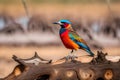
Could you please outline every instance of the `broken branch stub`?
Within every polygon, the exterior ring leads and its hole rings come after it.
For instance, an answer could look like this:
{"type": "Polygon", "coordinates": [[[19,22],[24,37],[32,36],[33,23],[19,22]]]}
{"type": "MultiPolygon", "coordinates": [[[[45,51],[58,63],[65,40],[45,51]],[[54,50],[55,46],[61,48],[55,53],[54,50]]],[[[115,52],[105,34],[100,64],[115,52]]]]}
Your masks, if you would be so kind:
{"type": "Polygon", "coordinates": [[[54,62],[50,63],[52,61],[50,60],[41,59],[35,52],[35,56],[29,59],[21,59],[14,56],[13,59],[19,63],[19,65],[15,67],[15,68],[12,73],[2,80],[120,80],[120,63],[119,61],[117,62],[108,61],[106,58],[107,54],[105,54],[102,52],[97,52],[97,57],[92,60],[91,62],[87,63],[82,63],[79,61],[71,62],[73,61],[68,62],[64,62],[59,64],[54,64],[54,62]]]}

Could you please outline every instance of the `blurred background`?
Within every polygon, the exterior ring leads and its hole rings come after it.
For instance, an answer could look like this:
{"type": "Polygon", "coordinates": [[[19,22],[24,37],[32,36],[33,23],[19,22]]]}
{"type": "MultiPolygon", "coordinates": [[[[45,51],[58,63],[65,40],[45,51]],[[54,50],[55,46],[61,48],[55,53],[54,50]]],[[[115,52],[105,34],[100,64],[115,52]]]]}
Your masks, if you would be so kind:
{"type": "MultiPolygon", "coordinates": [[[[20,57],[21,58],[29,58],[33,56],[35,51],[38,52],[39,56],[40,56],[45,59],[51,59],[56,60],[65,56],[71,51],[67,49],[63,46],[63,45],[59,37],[59,30],[61,28],[51,23],[61,20],[59,19],[67,19],[71,21],[74,29],[88,44],[92,50],[96,55],[98,49],[100,52],[101,50],[109,55],[119,55],[120,57],[120,0],[0,0],[0,78],[7,76],[14,68],[15,67],[17,63],[15,63],[12,59],[12,55],[15,55],[20,57]]],[[[80,50],[76,52],[75,53],[80,56],[83,55],[87,55],[85,51],[80,50]]]]}

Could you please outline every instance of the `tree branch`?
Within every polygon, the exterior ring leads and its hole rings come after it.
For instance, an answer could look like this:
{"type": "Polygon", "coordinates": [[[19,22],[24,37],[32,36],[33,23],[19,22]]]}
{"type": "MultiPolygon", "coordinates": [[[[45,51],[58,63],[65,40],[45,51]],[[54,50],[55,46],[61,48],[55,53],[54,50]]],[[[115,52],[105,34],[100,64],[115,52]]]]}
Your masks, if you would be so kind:
{"type": "MultiPolygon", "coordinates": [[[[38,59],[39,57],[36,52],[34,56],[34,57],[27,59],[21,59],[14,56],[14,58],[13,59],[20,64],[27,65],[23,68],[25,69],[21,69],[24,67],[20,67],[21,65],[15,67],[15,68],[12,73],[2,80],[119,80],[120,78],[120,61],[116,62],[113,62],[106,59],[107,53],[105,53],[98,51],[97,53],[97,57],[95,58],[90,62],[86,63],[82,63],[79,61],[74,62],[68,61],[70,62],[64,62],[59,64],[49,63],[50,64],[44,63],[40,63],[36,65],[32,63],[27,63],[24,61],[29,60],[33,60],[37,57],[38,59]]],[[[39,60],[41,60],[40,58],[39,60]]],[[[44,60],[43,58],[42,60],[44,60]]]]}

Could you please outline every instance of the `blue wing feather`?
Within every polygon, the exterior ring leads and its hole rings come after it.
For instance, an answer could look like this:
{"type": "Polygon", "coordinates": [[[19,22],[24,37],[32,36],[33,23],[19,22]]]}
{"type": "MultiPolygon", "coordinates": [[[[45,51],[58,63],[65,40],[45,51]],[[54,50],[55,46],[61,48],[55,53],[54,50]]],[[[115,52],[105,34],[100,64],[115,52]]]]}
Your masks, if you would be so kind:
{"type": "Polygon", "coordinates": [[[92,56],[94,56],[94,54],[90,49],[90,48],[83,43],[79,42],[76,42],[78,45],[86,51],[92,56]]]}
{"type": "MultiPolygon", "coordinates": [[[[69,35],[70,39],[74,41],[76,44],[80,46],[80,48],[84,49],[86,51],[92,56],[94,56],[94,55],[91,51],[89,47],[85,44],[77,40],[71,32],[69,35]]],[[[80,37],[77,35],[76,33],[77,37],[80,37]]]]}

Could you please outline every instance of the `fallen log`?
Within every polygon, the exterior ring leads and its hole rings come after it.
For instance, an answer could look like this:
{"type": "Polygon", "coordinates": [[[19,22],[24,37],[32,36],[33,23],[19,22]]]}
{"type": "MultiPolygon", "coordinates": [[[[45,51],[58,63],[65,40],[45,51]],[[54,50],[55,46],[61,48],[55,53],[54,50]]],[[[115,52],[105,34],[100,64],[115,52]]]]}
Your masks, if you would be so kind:
{"type": "Polygon", "coordinates": [[[40,58],[35,52],[35,56],[29,59],[22,59],[15,56],[13,56],[13,59],[20,64],[18,65],[14,68],[13,72],[3,79],[1,80],[120,80],[120,58],[118,62],[113,62],[111,61],[106,59],[107,54],[105,54],[102,52],[97,52],[97,57],[92,59],[91,61],[87,63],[83,63],[77,60],[66,62],[64,62],[56,64],[57,63],[50,61],[52,60],[47,60],[40,58]]]}

